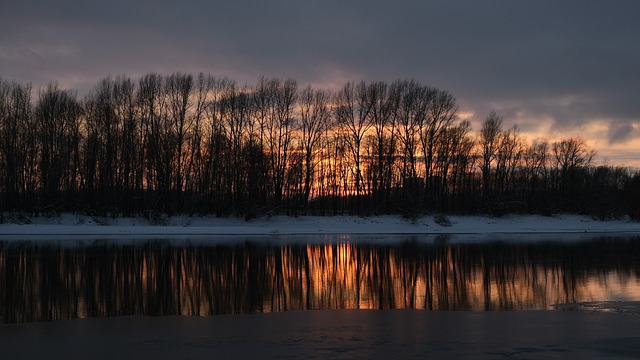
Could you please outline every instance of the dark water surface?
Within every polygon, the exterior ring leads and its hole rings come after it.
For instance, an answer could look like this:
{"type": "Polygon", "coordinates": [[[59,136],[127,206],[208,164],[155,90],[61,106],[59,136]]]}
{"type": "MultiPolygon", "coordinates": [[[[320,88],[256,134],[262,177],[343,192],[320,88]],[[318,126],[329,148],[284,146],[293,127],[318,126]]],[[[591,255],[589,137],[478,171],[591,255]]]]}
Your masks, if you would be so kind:
{"type": "Polygon", "coordinates": [[[405,308],[436,310],[546,310],[559,303],[613,300],[640,301],[640,237],[597,238],[579,241],[490,241],[467,243],[454,243],[446,241],[423,241],[419,238],[397,237],[385,243],[341,236],[330,242],[290,242],[256,238],[243,242],[138,241],[134,242],[97,241],[87,242],[0,242],[0,324],[92,317],[106,317],[132,315],[214,315],[314,309],[382,309],[405,308]]]}

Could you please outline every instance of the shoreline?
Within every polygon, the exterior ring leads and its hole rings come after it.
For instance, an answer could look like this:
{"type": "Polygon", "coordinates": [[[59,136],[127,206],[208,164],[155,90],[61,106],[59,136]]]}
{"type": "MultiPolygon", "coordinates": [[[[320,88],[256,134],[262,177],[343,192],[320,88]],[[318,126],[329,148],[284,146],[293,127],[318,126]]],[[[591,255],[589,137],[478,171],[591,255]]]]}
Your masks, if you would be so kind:
{"type": "Polygon", "coordinates": [[[513,215],[501,217],[467,216],[449,216],[436,220],[436,216],[424,216],[411,220],[397,216],[387,215],[367,217],[351,216],[305,216],[297,217],[279,216],[259,218],[248,221],[238,218],[195,217],[177,216],[162,219],[154,223],[142,217],[132,218],[99,218],[73,214],[63,214],[56,217],[39,217],[28,219],[29,224],[0,224],[0,240],[18,240],[27,238],[68,237],[72,238],[121,237],[165,238],[188,237],[285,236],[360,235],[447,235],[470,238],[481,236],[524,235],[542,236],[547,235],[569,235],[573,237],[607,235],[633,235],[640,234],[640,223],[628,219],[600,221],[587,216],[573,215],[542,216],[536,215],[513,215]]]}

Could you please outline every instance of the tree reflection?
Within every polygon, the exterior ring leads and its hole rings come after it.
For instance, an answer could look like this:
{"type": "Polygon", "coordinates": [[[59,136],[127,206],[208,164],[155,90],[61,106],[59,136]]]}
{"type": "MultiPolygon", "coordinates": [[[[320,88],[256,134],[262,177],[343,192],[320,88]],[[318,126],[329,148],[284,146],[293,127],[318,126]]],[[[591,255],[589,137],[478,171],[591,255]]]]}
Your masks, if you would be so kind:
{"type": "Polygon", "coordinates": [[[234,245],[173,245],[168,242],[149,242],[143,245],[127,245],[111,243],[71,246],[49,244],[0,242],[0,323],[43,321],[75,318],[132,315],[211,315],[313,309],[377,309],[410,308],[437,310],[502,310],[545,309],[555,303],[597,300],[611,289],[621,289],[636,301],[640,295],[640,238],[614,239],[600,238],[588,242],[520,244],[514,243],[450,244],[446,241],[436,241],[432,244],[409,240],[398,245],[350,244],[300,244],[279,246],[257,242],[234,245]]]}

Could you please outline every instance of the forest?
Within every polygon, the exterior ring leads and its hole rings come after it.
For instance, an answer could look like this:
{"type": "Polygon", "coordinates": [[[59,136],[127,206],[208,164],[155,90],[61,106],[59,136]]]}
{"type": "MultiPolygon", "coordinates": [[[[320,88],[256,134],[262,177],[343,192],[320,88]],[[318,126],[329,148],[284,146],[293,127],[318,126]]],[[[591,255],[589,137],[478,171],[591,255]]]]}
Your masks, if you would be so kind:
{"type": "Polygon", "coordinates": [[[488,113],[479,130],[473,131],[470,123],[459,119],[457,98],[449,92],[408,79],[391,82],[348,82],[335,91],[298,86],[296,79],[259,77],[254,84],[239,84],[231,79],[205,74],[147,74],[136,80],[124,75],[104,77],[81,99],[74,90],[61,89],[55,82],[34,92],[32,86],[0,79],[0,214],[52,215],[67,211],[99,216],[155,216],[176,214],[253,217],[275,215],[359,215],[400,214],[409,218],[425,214],[540,214],[573,213],[592,215],[597,218],[640,217],[640,170],[626,167],[593,164],[596,154],[582,138],[527,141],[516,127],[504,128],[502,115],[495,111],[488,113]]]}

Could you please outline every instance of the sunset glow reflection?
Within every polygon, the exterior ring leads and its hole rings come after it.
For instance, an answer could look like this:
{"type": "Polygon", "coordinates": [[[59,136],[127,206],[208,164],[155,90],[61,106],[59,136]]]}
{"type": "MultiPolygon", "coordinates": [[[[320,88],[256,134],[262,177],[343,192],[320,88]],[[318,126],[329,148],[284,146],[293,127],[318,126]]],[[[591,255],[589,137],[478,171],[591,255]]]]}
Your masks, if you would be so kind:
{"type": "Polygon", "coordinates": [[[605,300],[640,300],[640,259],[637,239],[621,240],[595,239],[589,242],[565,244],[560,243],[516,244],[500,243],[460,244],[404,242],[392,245],[341,243],[273,246],[255,243],[207,246],[172,246],[162,243],[142,245],[120,245],[114,244],[68,247],[3,244],[0,248],[0,306],[3,323],[56,320],[74,318],[133,315],[205,315],[328,309],[390,309],[405,308],[435,310],[549,310],[553,304],[605,300]]]}

